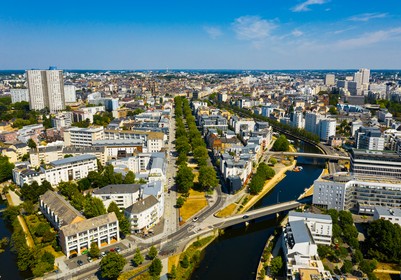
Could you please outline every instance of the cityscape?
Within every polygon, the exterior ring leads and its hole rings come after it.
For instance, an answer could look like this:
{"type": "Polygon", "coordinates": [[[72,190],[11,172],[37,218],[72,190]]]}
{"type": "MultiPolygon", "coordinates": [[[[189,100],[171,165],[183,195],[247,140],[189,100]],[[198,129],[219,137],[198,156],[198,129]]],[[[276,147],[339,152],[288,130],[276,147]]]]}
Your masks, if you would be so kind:
{"type": "Polygon", "coordinates": [[[66,6],[57,16],[50,13],[57,8],[42,2],[36,6],[29,2],[17,12],[11,3],[5,3],[0,15],[0,33],[7,43],[0,45],[0,197],[0,279],[179,279],[204,280],[230,279],[249,280],[286,279],[290,280],[401,279],[401,47],[401,12],[395,0],[380,5],[369,0],[364,7],[341,0],[307,0],[282,3],[207,3],[194,9],[181,2],[147,4],[121,3],[119,8],[83,3],[78,11],[66,6]],[[27,44],[21,46],[18,32],[23,29],[27,44]],[[69,38],[82,43],[73,46],[69,38]]]}

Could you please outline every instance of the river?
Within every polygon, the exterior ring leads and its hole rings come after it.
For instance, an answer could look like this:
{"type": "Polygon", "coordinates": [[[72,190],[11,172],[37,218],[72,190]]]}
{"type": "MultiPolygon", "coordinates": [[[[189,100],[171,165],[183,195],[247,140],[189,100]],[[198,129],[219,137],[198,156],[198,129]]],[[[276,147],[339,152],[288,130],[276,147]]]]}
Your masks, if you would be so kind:
{"type": "MultiPolygon", "coordinates": [[[[269,237],[274,231],[274,229],[279,222],[274,215],[269,217],[262,218],[250,223],[249,226],[239,225],[226,229],[224,234],[220,236],[206,248],[204,256],[199,266],[194,272],[191,279],[212,280],[230,279],[237,280],[254,280],[258,263],[266,242],[269,237]]],[[[322,160],[317,162],[306,158],[298,158],[298,165],[303,167],[303,172],[287,172],[285,177],[272,191],[267,194],[257,203],[252,207],[254,209],[274,204],[278,202],[284,202],[296,199],[303,193],[305,188],[309,188],[322,172],[323,164],[322,160]]],[[[294,145],[299,151],[308,152],[319,152],[315,147],[303,142],[295,141],[294,145]]]]}

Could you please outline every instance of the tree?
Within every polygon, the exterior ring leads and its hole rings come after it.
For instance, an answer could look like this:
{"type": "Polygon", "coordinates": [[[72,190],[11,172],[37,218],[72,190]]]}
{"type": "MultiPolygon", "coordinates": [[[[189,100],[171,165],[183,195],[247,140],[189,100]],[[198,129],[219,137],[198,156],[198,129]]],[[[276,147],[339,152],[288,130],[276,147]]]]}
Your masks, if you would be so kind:
{"type": "Polygon", "coordinates": [[[1,183],[9,179],[12,179],[12,171],[14,167],[14,164],[10,163],[8,157],[6,156],[1,156],[0,154],[0,167],[1,165],[0,172],[0,183],[1,183]]]}
{"type": "Polygon", "coordinates": [[[91,243],[91,244],[89,252],[89,255],[94,258],[98,258],[100,255],[100,250],[96,242],[95,242],[91,243]]]}
{"type": "Polygon", "coordinates": [[[28,200],[23,203],[23,208],[26,214],[30,215],[36,212],[37,208],[32,201],[28,200]]]}
{"type": "Polygon", "coordinates": [[[35,142],[31,137],[27,142],[28,147],[32,149],[36,149],[37,148],[37,144],[35,142]]]}
{"type": "Polygon", "coordinates": [[[138,266],[142,264],[144,260],[144,258],[141,253],[139,249],[137,248],[134,255],[132,260],[135,266],[138,266]]]}
{"type": "Polygon", "coordinates": [[[102,200],[98,198],[94,197],[87,196],[84,205],[84,213],[85,217],[90,218],[99,216],[107,213],[104,205],[102,200]]]}
{"type": "Polygon", "coordinates": [[[209,166],[201,166],[199,170],[199,182],[203,189],[206,190],[213,189],[218,186],[218,181],[216,177],[216,173],[213,167],[209,166]]]}
{"type": "Polygon", "coordinates": [[[189,260],[187,255],[186,253],[180,263],[180,265],[184,268],[188,268],[189,264],[189,260]]]}
{"type": "Polygon", "coordinates": [[[117,204],[115,203],[117,202],[112,201],[109,206],[107,210],[108,213],[114,212],[115,213],[117,218],[119,219],[123,214],[121,212],[117,204]]]}
{"type": "Polygon", "coordinates": [[[150,260],[152,260],[157,256],[158,252],[156,248],[157,247],[151,246],[151,248],[149,250],[148,255],[147,255],[150,260]]]}
{"type": "Polygon", "coordinates": [[[355,263],[359,263],[363,260],[363,256],[362,252],[358,249],[357,251],[356,249],[352,256],[353,262],[355,263]]]}
{"type": "Polygon", "coordinates": [[[128,171],[124,179],[124,184],[134,184],[135,182],[135,175],[132,171],[128,171]]]}
{"type": "Polygon", "coordinates": [[[341,266],[341,271],[346,274],[346,273],[350,273],[352,270],[353,266],[351,261],[347,260],[345,260],[342,267],[341,266]]]}
{"type": "Polygon", "coordinates": [[[163,267],[160,259],[158,258],[154,258],[150,266],[149,267],[149,274],[154,278],[159,277],[163,267]]]}
{"type": "Polygon", "coordinates": [[[177,198],[176,202],[176,206],[177,208],[181,208],[184,204],[185,202],[185,198],[181,196],[177,198]]]}
{"type": "Polygon", "coordinates": [[[177,276],[176,267],[175,265],[172,265],[171,270],[168,274],[168,279],[176,279],[177,276]]]}
{"type": "Polygon", "coordinates": [[[41,223],[38,224],[35,228],[35,235],[39,237],[42,237],[45,233],[46,231],[50,230],[50,228],[49,224],[41,222],[41,223]]]}
{"type": "Polygon", "coordinates": [[[101,275],[102,277],[110,279],[117,279],[119,275],[123,269],[126,263],[126,262],[125,258],[121,255],[115,252],[111,252],[103,258],[100,263],[101,275]]]}
{"type": "Polygon", "coordinates": [[[188,193],[191,188],[192,188],[194,184],[193,181],[195,176],[192,172],[192,168],[189,167],[185,164],[180,166],[178,171],[176,180],[177,184],[178,191],[182,193],[188,193]]]}
{"type": "Polygon", "coordinates": [[[270,267],[270,271],[273,276],[278,276],[279,273],[283,265],[282,259],[281,256],[276,256],[271,260],[270,267]]]}
{"type": "Polygon", "coordinates": [[[288,151],[289,149],[289,142],[286,137],[286,136],[282,134],[274,143],[273,146],[273,150],[276,151],[288,151]]]}

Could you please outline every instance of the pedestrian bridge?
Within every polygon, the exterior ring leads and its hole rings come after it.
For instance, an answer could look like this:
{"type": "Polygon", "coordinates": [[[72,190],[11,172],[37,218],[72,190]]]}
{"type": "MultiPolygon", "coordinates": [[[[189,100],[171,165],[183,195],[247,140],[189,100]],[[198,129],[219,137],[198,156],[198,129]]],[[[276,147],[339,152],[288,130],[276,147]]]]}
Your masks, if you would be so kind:
{"type": "Polygon", "coordinates": [[[294,209],[302,205],[303,203],[299,201],[294,200],[292,201],[286,202],[273,205],[253,210],[247,212],[242,214],[234,215],[226,218],[222,218],[218,219],[222,222],[218,222],[213,225],[216,228],[224,228],[256,219],[261,217],[270,215],[294,209]]]}
{"type": "Polygon", "coordinates": [[[337,160],[348,160],[350,159],[349,156],[331,155],[319,154],[311,153],[291,152],[274,152],[270,151],[266,153],[268,154],[278,156],[292,156],[296,157],[300,156],[304,157],[317,158],[337,160]]]}

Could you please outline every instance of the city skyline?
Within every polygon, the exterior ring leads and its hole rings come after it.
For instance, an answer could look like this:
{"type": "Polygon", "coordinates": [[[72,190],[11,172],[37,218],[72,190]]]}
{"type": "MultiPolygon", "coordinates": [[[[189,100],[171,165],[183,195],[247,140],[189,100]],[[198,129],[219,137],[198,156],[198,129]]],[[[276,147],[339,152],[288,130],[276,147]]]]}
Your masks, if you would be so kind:
{"type": "Polygon", "coordinates": [[[400,43],[401,39],[401,9],[395,0],[378,3],[374,1],[352,2],[341,0],[313,0],[276,2],[267,0],[253,3],[245,3],[238,1],[204,2],[190,6],[184,1],[141,3],[122,3],[112,7],[101,1],[94,3],[72,1],[62,7],[54,7],[47,1],[37,2],[21,1],[17,9],[13,3],[4,3],[0,15],[0,34],[2,38],[0,45],[0,69],[45,69],[50,65],[56,65],[61,69],[209,69],[355,69],[363,67],[374,69],[401,69],[400,43]]]}

